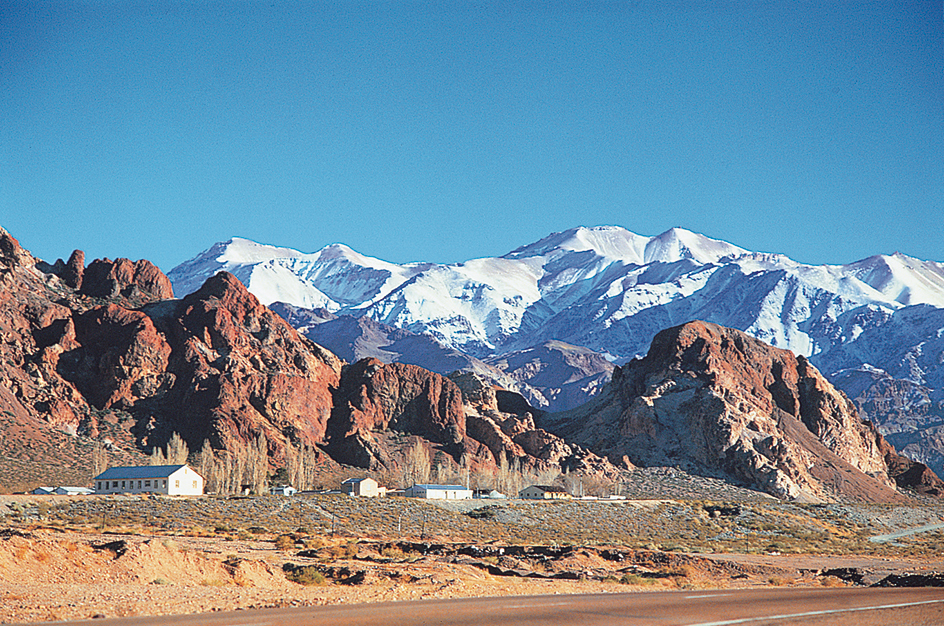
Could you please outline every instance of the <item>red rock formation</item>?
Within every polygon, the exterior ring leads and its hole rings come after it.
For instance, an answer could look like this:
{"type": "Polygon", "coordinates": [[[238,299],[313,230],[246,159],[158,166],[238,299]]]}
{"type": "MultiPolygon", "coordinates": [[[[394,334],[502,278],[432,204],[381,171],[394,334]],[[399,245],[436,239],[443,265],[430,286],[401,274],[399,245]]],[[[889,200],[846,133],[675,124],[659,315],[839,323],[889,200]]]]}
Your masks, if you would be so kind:
{"type": "Polygon", "coordinates": [[[457,462],[467,450],[465,412],[459,388],[449,379],[416,366],[396,363],[386,365],[376,359],[368,358],[345,368],[337,394],[331,433],[331,450],[344,462],[355,462],[361,465],[391,465],[391,453],[371,433],[393,430],[420,436],[436,444],[457,462]]]}
{"type": "Polygon", "coordinates": [[[884,442],[871,425],[861,422],[851,401],[831,386],[805,359],[767,345],[738,331],[702,322],[693,322],[658,333],[647,356],[615,370],[611,387],[596,400],[575,411],[546,418],[549,429],[615,459],[627,455],[632,462],[641,465],[678,465],[697,472],[731,477],[780,497],[810,500],[841,498],[884,501],[899,499],[889,475],[884,442]]]}
{"type": "Polygon", "coordinates": [[[145,313],[110,304],[75,316],[75,341],[81,347],[68,352],[59,361],[60,370],[67,379],[75,383],[88,401],[100,409],[113,408],[129,409],[140,399],[153,397],[162,386],[166,387],[174,378],[166,370],[171,348],[162,334],[158,332],[150,318],[145,313]]]}
{"type": "Polygon", "coordinates": [[[188,440],[198,444],[208,437],[217,448],[230,449],[248,443],[259,434],[267,435],[271,454],[280,459],[286,440],[313,446],[323,441],[332,407],[332,390],[339,383],[340,363],[335,356],[300,336],[284,320],[265,308],[233,275],[221,273],[207,280],[201,289],[185,298],[170,311],[153,308],[146,309],[166,335],[172,348],[167,370],[175,378],[165,400],[178,408],[163,431],[175,430],[188,440]]]}
{"type": "MultiPolygon", "coordinates": [[[[102,298],[111,298],[122,296],[129,298],[139,294],[158,300],[173,298],[173,290],[169,279],[155,266],[145,259],[133,262],[128,259],[120,258],[113,261],[106,259],[96,259],[84,271],[79,282],[81,294],[102,298]]],[[[70,257],[70,264],[74,261],[70,257]]]]}
{"type": "Polygon", "coordinates": [[[74,250],[69,259],[59,274],[64,283],[72,288],[77,290],[81,288],[85,269],[84,264],[85,256],[83,250],[74,250]]]}

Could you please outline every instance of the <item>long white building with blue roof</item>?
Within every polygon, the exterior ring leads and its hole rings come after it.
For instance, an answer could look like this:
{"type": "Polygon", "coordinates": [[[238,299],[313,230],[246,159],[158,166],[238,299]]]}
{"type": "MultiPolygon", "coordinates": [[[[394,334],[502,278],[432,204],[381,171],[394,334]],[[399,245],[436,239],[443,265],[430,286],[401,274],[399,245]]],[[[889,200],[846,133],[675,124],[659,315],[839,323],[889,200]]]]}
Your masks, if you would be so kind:
{"type": "Polygon", "coordinates": [[[428,499],[470,499],[474,496],[472,490],[458,485],[415,484],[404,491],[405,497],[412,497],[428,499]]]}
{"type": "Polygon", "coordinates": [[[96,494],[137,493],[154,493],[166,495],[202,495],[204,488],[204,478],[187,465],[177,465],[114,467],[108,469],[94,478],[96,494]]]}

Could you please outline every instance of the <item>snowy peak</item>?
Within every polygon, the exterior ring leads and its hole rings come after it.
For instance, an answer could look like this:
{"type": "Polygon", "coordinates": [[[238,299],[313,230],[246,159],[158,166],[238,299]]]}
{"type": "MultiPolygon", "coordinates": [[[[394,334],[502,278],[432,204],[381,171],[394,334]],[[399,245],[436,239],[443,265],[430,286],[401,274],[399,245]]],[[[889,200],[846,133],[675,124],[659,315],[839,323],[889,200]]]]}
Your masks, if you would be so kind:
{"type": "Polygon", "coordinates": [[[235,237],[225,242],[216,244],[206,252],[207,258],[214,258],[223,264],[240,264],[261,262],[276,258],[292,258],[302,256],[302,252],[292,249],[263,244],[247,239],[235,237]]]}
{"type": "Polygon", "coordinates": [[[514,250],[503,257],[507,259],[523,259],[533,257],[557,257],[569,253],[590,251],[601,257],[637,264],[642,263],[644,249],[649,238],[635,234],[621,227],[607,226],[590,227],[580,227],[549,235],[539,241],[514,250]]]}
{"type": "Polygon", "coordinates": [[[395,264],[363,255],[342,244],[332,244],[310,254],[239,239],[221,243],[170,272],[176,294],[191,293],[220,269],[232,272],[265,304],[277,301],[370,319],[416,333],[428,333],[447,346],[481,358],[560,340],[625,359],[644,352],[652,336],[663,328],[698,318],[740,329],[775,345],[808,356],[824,353],[862,329],[843,326],[854,311],[879,310],[886,316],[907,305],[926,304],[944,308],[944,266],[899,255],[876,256],[848,265],[814,266],[797,263],[782,255],[757,253],[677,227],[651,238],[614,226],[579,227],[551,235],[497,258],[482,258],[454,264],[395,264]]]}
{"type": "Polygon", "coordinates": [[[672,263],[683,260],[690,260],[703,264],[717,263],[722,259],[728,257],[732,259],[748,253],[746,250],[725,242],[708,238],[702,235],[680,228],[673,228],[663,233],[650,239],[645,246],[643,260],[645,264],[657,262],[672,263]]]}
{"type": "Polygon", "coordinates": [[[916,259],[896,252],[892,255],[876,255],[842,267],[845,272],[873,288],[889,299],[903,305],[928,304],[944,308],[944,264],[916,259]]]}
{"type": "Polygon", "coordinates": [[[656,262],[673,263],[682,260],[689,260],[703,264],[716,263],[725,258],[734,258],[750,253],[743,249],[723,241],[715,240],[681,228],[673,228],[655,237],[644,237],[620,227],[600,226],[590,228],[580,227],[553,234],[537,242],[517,249],[502,258],[523,259],[533,257],[545,257],[552,259],[574,252],[590,252],[603,259],[619,261],[625,264],[643,265],[656,262]]]}

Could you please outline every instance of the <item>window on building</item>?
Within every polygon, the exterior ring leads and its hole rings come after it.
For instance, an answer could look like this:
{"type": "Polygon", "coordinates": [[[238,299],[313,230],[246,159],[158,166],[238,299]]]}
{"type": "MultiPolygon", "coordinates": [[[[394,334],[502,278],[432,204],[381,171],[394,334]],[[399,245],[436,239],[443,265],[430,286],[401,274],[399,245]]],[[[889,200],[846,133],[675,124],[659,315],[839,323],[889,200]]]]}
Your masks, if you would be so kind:
{"type": "Polygon", "coordinates": [[[141,489],[142,485],[142,481],[140,480],[138,480],[138,489],[141,489]]]}
{"type": "Polygon", "coordinates": [[[193,488],[196,489],[197,487],[197,482],[195,479],[193,482],[193,488]]]}
{"type": "Polygon", "coordinates": [[[149,480],[145,480],[145,487],[150,487],[151,485],[151,481],[149,480]]]}
{"type": "Polygon", "coordinates": [[[118,481],[112,481],[112,488],[118,488],[118,481]]]}
{"type": "Polygon", "coordinates": [[[179,488],[180,486],[180,482],[179,480],[175,480],[175,488],[179,488]]]}

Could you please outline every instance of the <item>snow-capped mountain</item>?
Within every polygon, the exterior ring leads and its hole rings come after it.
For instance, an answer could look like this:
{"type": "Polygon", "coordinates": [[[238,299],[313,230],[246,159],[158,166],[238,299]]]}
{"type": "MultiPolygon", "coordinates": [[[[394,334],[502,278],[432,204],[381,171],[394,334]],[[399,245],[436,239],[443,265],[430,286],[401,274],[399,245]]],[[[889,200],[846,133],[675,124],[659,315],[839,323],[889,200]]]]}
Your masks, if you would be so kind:
{"type": "Polygon", "coordinates": [[[849,265],[813,266],[797,263],[782,255],[756,253],[676,227],[656,237],[644,237],[618,227],[578,228],[554,234],[502,256],[446,265],[423,263],[397,265],[360,254],[338,243],[311,254],[234,239],[217,245],[168,273],[177,294],[192,292],[208,277],[223,269],[235,274],[264,304],[280,301],[307,308],[324,308],[335,314],[348,314],[435,337],[442,344],[480,358],[559,340],[611,355],[617,361],[644,353],[656,331],[697,318],[740,329],[772,344],[808,356],[824,353],[868,328],[874,316],[854,316],[854,310],[890,313],[907,305],[926,304],[944,308],[944,265],[899,255],[875,256],[849,265]]]}
{"type": "Polygon", "coordinates": [[[608,374],[599,362],[590,369],[583,349],[618,364],[644,354],[658,331],[696,319],[742,330],[766,342],[807,357],[855,400],[865,414],[917,459],[944,474],[944,343],[944,264],[895,254],[874,256],[846,265],[805,266],[779,254],[756,253],[676,227],[653,238],[607,226],[559,232],[500,256],[447,265],[427,263],[399,265],[365,256],[337,243],[312,254],[235,239],[218,244],[168,273],[179,297],[197,289],[205,279],[223,269],[235,274],[265,305],[280,302],[322,312],[292,315],[306,320],[304,332],[342,352],[377,354],[444,372],[467,357],[477,371],[501,385],[516,388],[537,407],[552,410],[568,409],[595,394],[608,374]],[[338,316],[373,320],[384,327],[347,323],[338,316]],[[316,331],[312,323],[332,321],[316,331]],[[389,328],[410,332],[398,337],[389,328]]]}

